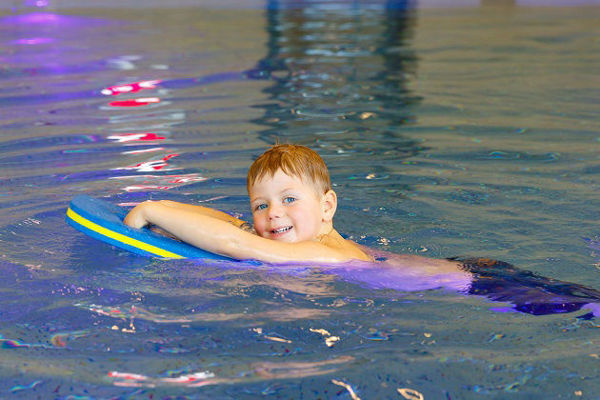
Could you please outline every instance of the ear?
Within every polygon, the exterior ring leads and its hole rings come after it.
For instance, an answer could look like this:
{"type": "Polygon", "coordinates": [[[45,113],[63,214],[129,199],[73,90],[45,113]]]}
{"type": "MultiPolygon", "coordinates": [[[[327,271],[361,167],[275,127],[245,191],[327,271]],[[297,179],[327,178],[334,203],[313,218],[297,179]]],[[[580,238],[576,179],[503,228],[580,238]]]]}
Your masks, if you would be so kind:
{"type": "Polygon", "coordinates": [[[337,195],[333,190],[329,190],[322,196],[321,201],[322,217],[324,222],[330,222],[332,221],[337,208],[337,195]]]}

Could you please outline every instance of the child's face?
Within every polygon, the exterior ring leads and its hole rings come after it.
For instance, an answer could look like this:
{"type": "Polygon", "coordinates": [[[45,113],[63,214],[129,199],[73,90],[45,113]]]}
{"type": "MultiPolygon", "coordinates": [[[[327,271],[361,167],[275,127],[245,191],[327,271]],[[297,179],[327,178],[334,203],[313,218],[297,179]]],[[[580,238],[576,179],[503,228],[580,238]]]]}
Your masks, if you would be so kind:
{"type": "Polygon", "coordinates": [[[261,179],[256,181],[249,191],[255,230],[259,236],[275,240],[287,242],[298,242],[315,239],[320,233],[323,225],[322,200],[312,185],[304,183],[300,178],[287,175],[279,169],[272,177],[266,175],[261,179]]]}

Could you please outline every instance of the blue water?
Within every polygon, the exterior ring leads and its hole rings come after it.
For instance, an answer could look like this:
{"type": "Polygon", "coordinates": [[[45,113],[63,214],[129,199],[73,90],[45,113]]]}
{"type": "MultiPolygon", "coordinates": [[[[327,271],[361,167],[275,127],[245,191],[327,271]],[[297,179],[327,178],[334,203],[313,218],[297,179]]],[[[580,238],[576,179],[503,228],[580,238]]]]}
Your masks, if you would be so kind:
{"type": "Polygon", "coordinates": [[[299,9],[276,1],[254,7],[192,7],[144,9],[110,6],[74,9],[52,3],[47,9],[5,8],[0,15],[0,367],[0,398],[193,398],[321,398],[402,399],[399,389],[409,388],[429,399],[465,399],[598,398],[598,319],[578,319],[585,311],[541,316],[506,311],[506,304],[447,290],[378,289],[314,268],[291,266],[278,270],[201,261],[147,259],[108,246],[82,235],[64,223],[64,214],[70,199],[81,192],[127,206],[152,197],[209,205],[249,219],[245,182],[246,168],[267,146],[279,140],[308,144],[328,162],[340,203],[335,222],[337,230],[374,249],[432,257],[475,256],[500,259],[541,275],[600,289],[598,248],[584,239],[599,240],[597,204],[600,141],[598,7],[528,7],[504,5],[446,9],[436,7],[405,10],[405,2],[310,2],[299,9]],[[116,95],[107,88],[144,81],[146,87],[116,95]]]}

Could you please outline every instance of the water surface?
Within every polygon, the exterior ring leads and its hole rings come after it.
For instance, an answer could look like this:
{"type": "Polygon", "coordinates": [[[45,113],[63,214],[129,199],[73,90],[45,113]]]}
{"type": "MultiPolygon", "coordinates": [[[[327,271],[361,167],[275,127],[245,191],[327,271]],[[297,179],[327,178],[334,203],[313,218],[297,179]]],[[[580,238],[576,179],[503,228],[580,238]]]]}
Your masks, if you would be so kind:
{"type": "Polygon", "coordinates": [[[598,110],[599,7],[494,7],[405,9],[403,2],[357,3],[308,2],[300,9],[273,1],[264,8],[165,8],[150,10],[109,7],[77,9],[60,8],[4,10],[0,18],[0,269],[0,398],[352,398],[346,384],[362,399],[403,398],[397,389],[410,388],[430,399],[529,398],[596,398],[599,388],[597,321],[576,318],[585,312],[542,316],[496,312],[506,304],[444,290],[377,289],[302,265],[278,270],[217,262],[155,260],[126,253],[83,236],[63,223],[69,199],[81,192],[122,204],[162,198],[213,206],[249,218],[245,182],[246,168],[270,143],[290,141],[311,146],[327,160],[340,202],[335,227],[360,243],[381,250],[440,258],[462,255],[500,259],[549,277],[600,288],[597,253],[583,238],[598,240],[597,208],[600,126],[598,110]]]}

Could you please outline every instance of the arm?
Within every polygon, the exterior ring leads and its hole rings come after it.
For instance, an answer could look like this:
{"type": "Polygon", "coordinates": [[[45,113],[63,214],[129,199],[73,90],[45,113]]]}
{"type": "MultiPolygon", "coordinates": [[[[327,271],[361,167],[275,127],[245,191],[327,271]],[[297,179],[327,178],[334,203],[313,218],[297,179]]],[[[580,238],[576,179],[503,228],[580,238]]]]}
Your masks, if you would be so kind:
{"type": "Polygon", "coordinates": [[[142,203],[133,209],[125,218],[125,224],[136,228],[140,228],[150,223],[157,225],[184,241],[190,244],[208,251],[238,259],[254,259],[269,262],[304,261],[327,262],[327,263],[347,261],[355,257],[341,250],[327,246],[317,242],[308,241],[296,243],[286,243],[263,238],[240,229],[234,225],[237,221],[243,221],[218,211],[196,206],[183,206],[178,203],[166,201],[142,203]]]}
{"type": "Polygon", "coordinates": [[[176,202],[168,200],[162,200],[158,202],[169,207],[183,210],[187,210],[191,212],[209,216],[220,220],[225,221],[235,226],[240,228],[247,224],[247,222],[215,209],[207,207],[176,202]]]}

